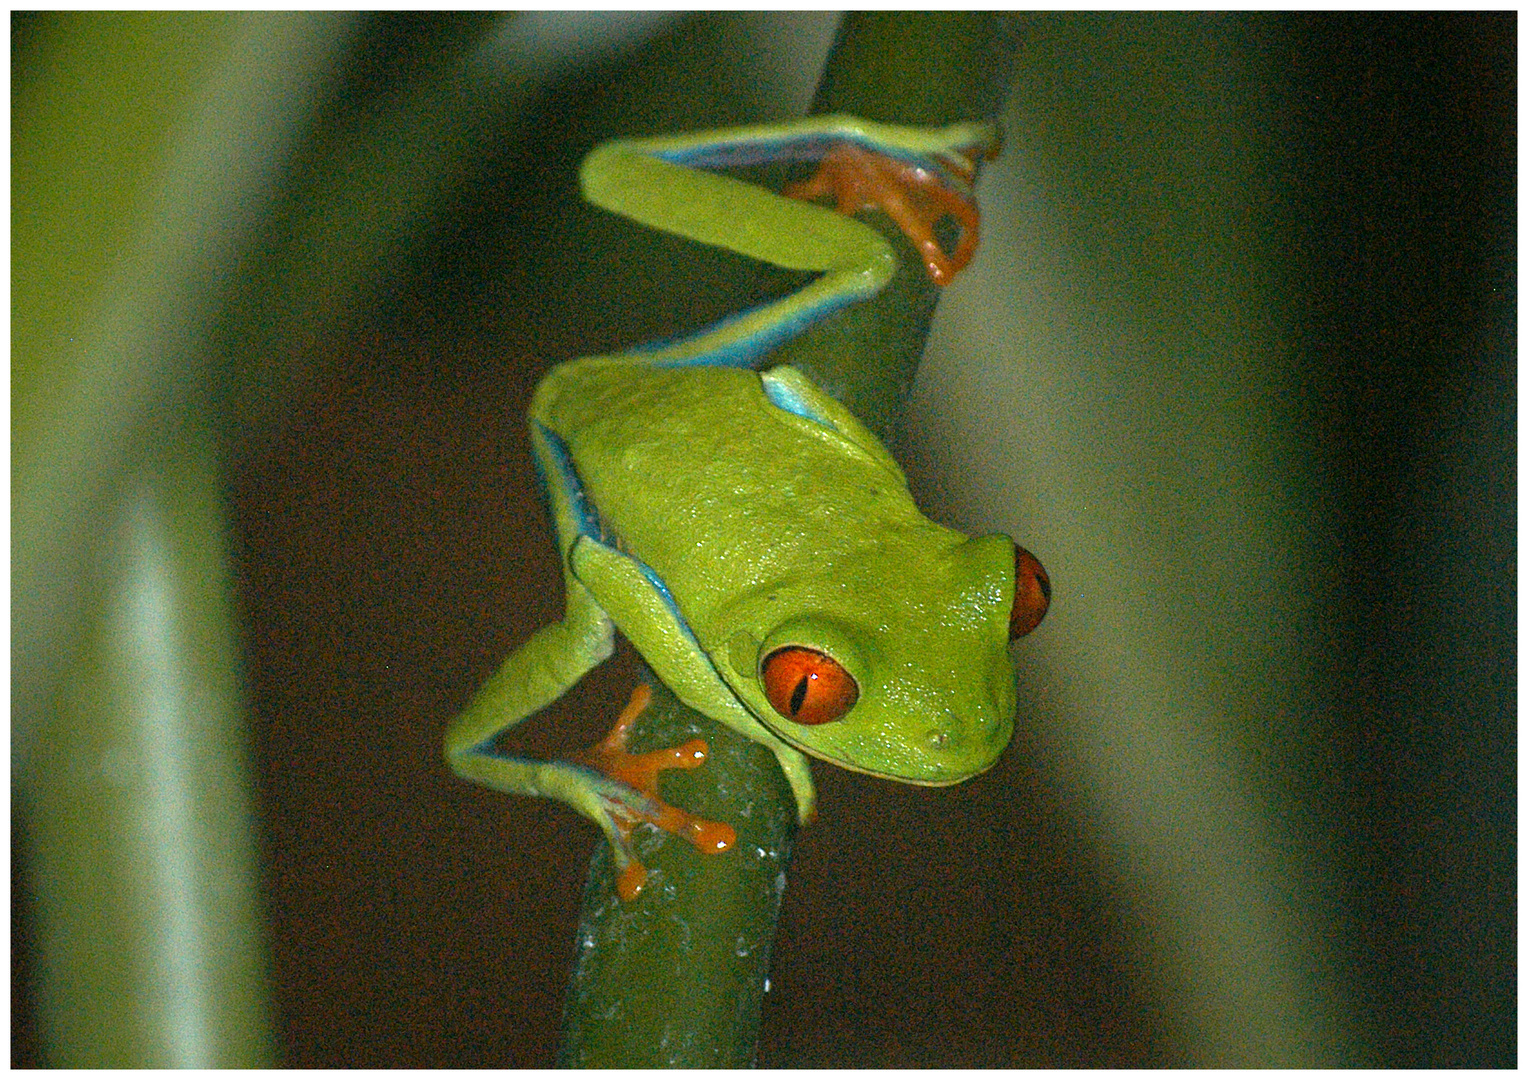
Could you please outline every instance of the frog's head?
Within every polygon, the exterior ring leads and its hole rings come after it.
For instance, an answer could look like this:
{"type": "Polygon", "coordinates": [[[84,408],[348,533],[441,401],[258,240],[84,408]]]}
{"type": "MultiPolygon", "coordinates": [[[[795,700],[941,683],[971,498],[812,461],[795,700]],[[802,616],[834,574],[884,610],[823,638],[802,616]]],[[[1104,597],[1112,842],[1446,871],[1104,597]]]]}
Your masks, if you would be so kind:
{"type": "Polygon", "coordinates": [[[720,668],[728,683],[758,719],[784,741],[806,753],[846,768],[915,784],[947,786],[989,769],[1011,738],[1015,705],[1015,679],[1007,645],[1039,624],[1049,603],[1049,581],[1039,561],[1004,535],[971,540],[940,529],[952,543],[885,543],[827,578],[798,577],[791,586],[771,585],[736,613],[749,629],[733,630],[720,668]],[[778,624],[768,624],[769,611],[797,612],[778,624]]]}

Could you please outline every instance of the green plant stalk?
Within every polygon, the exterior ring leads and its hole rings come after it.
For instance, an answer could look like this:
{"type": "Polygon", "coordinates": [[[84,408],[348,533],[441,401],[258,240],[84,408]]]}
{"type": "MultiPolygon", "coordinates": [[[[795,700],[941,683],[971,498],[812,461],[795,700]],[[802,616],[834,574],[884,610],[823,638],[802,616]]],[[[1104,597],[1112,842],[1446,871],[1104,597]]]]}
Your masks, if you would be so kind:
{"type": "Polygon", "coordinates": [[[273,1061],[255,866],[254,825],[214,426],[210,420],[206,335],[249,216],[270,188],[268,171],[338,36],[333,20],[306,16],[89,14],[60,17],[35,29],[29,68],[18,72],[14,110],[13,367],[13,758],[37,921],[39,1024],[44,1059],[56,1066],[256,1066],[273,1061]]]}
{"type": "MultiPolygon", "coordinates": [[[[794,802],[769,750],[686,708],[660,687],[635,731],[633,749],[676,744],[698,734],[709,742],[713,754],[703,769],[664,777],[663,797],[696,813],[737,827],[738,848],[722,856],[703,856],[681,841],[653,834],[638,841],[639,856],[653,873],[647,889],[631,904],[616,900],[613,862],[607,844],[598,849],[586,884],[575,964],[565,1010],[559,1065],[574,1067],[739,1067],[753,1064],[770,954],[794,829],[794,802]]],[[[984,13],[859,13],[844,18],[812,112],[849,112],[875,120],[935,124],[994,115],[1006,96],[1017,63],[1016,34],[1011,17],[984,13]]],[[[900,271],[882,295],[850,309],[777,352],[770,362],[788,362],[804,370],[890,442],[922,350],[938,297],[911,248],[883,214],[865,219],[891,238],[900,256],[900,271]]]]}
{"type": "Polygon", "coordinates": [[[192,430],[124,485],[98,552],[107,568],[27,769],[33,881],[41,941],[41,1016],[49,1064],[70,1067],[197,1067],[272,1065],[250,785],[216,440],[207,430],[192,430]]]}

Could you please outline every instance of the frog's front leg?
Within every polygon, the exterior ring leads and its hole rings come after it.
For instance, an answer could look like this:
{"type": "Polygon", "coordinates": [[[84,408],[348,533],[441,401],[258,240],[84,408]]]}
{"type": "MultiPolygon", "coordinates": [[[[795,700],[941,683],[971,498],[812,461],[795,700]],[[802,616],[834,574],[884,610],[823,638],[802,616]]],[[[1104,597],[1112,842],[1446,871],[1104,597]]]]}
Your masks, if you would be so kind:
{"type": "Polygon", "coordinates": [[[619,875],[617,889],[623,899],[632,900],[645,884],[646,871],[634,855],[630,839],[633,826],[643,821],[687,840],[704,853],[721,853],[736,844],[732,827],[703,820],[664,803],[657,794],[657,773],[666,768],[695,768],[704,762],[709,748],[698,738],[678,747],[632,755],[625,748],[633,724],[650,700],[650,688],[640,684],[608,737],[594,747],[567,760],[542,761],[499,754],[493,747],[494,738],[540,708],[553,687],[558,697],[594,663],[609,653],[610,623],[575,582],[570,580],[570,611],[563,621],[542,629],[512,655],[449,726],[445,742],[446,761],[458,776],[505,793],[553,798],[562,801],[598,825],[612,844],[619,875]]]}
{"type": "Polygon", "coordinates": [[[677,749],[641,755],[626,754],[625,743],[633,722],[646,705],[650,691],[640,686],[608,739],[573,760],[539,761],[500,753],[493,745],[498,736],[554,701],[613,651],[615,627],[612,617],[568,565],[579,539],[600,533],[598,519],[579,488],[572,468],[553,433],[532,423],[533,444],[547,484],[550,507],[564,557],[566,602],[564,619],[542,628],[507,658],[448,727],[444,744],[446,762],[456,775],[501,792],[559,799],[598,825],[611,842],[619,872],[618,891],[628,901],[640,890],[647,873],[634,857],[629,837],[634,823],[647,822],[685,838],[704,852],[724,852],[736,841],[732,828],[703,821],[664,804],[657,795],[656,774],[665,767],[693,768],[703,762],[708,748],[698,739],[677,749]]]}

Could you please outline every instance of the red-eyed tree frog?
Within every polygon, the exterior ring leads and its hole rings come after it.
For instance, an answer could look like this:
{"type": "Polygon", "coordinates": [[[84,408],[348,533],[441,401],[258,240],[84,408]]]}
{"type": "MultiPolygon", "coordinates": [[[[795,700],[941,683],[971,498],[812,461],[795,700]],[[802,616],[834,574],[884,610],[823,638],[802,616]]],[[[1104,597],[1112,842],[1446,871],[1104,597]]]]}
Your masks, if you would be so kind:
{"type": "Polygon", "coordinates": [[[586,200],[643,224],[818,277],[795,293],[676,342],[562,362],[540,381],[530,408],[530,435],[546,485],[564,571],[566,614],[515,650],[447,729],[444,755],[457,775],[500,791],[559,798],[600,826],[614,846],[622,897],[634,897],[645,876],[628,843],[632,824],[649,821],[714,852],[732,846],[731,827],[694,818],[658,800],[656,771],[703,761],[704,742],[636,757],[625,753],[626,733],[648,699],[641,686],[608,739],[578,760],[540,761],[502,755],[492,745],[499,734],[551,703],[612,652],[616,629],[626,635],[653,671],[683,702],[775,752],[805,823],[814,816],[815,794],[807,757],[920,786],[956,784],[989,768],[1010,741],[1016,703],[1009,641],[1034,629],[1047,609],[1051,588],[1040,562],[1004,534],[971,539],[922,516],[888,450],[846,409],[791,366],[760,369],[775,346],[886,284],[897,264],[883,236],[848,215],[875,206],[889,213],[922,254],[929,276],[946,283],[975,253],[977,216],[970,192],[977,159],[996,151],[995,129],[982,123],[926,130],[826,115],[793,122],[603,144],[584,159],[580,180],[586,200]],[[779,160],[821,162],[814,178],[778,194],[709,170],[779,160]],[[948,215],[962,227],[954,253],[941,248],[932,226],[948,215]],[[834,210],[808,200],[834,197],[834,210]]]}

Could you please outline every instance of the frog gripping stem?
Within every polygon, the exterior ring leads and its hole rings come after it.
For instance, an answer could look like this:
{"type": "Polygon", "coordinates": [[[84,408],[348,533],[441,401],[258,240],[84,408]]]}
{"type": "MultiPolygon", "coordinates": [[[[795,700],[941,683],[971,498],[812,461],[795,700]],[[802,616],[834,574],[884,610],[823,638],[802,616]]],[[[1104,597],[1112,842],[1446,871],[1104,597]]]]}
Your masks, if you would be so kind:
{"type": "Polygon", "coordinates": [[[623,901],[632,902],[644,887],[648,874],[631,849],[630,838],[634,826],[644,822],[686,840],[705,854],[719,854],[736,846],[736,832],[730,825],[704,820],[660,801],[657,789],[657,775],[666,768],[692,769],[703,765],[710,750],[703,739],[691,739],[682,745],[639,754],[631,753],[626,747],[635,722],[651,701],[651,687],[639,683],[608,737],[572,759],[579,764],[585,765],[631,789],[640,797],[633,799],[606,798],[605,813],[615,832],[610,836],[618,868],[617,893],[623,901]]]}

